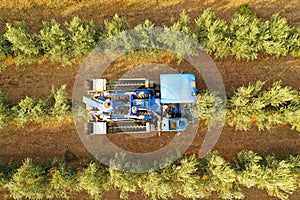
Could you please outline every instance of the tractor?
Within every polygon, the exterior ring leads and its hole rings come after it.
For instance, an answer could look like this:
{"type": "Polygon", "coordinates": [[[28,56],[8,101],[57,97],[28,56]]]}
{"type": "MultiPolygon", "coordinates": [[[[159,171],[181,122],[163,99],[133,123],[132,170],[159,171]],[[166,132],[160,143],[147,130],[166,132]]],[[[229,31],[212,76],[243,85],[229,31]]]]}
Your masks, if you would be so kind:
{"type": "Polygon", "coordinates": [[[126,78],[113,80],[103,79],[87,79],[85,83],[86,95],[82,99],[91,118],[87,124],[86,129],[86,134],[107,134],[124,132],[129,133],[150,132],[155,131],[162,132],[175,131],[179,132],[187,129],[190,124],[194,123],[194,118],[190,110],[196,102],[196,89],[195,74],[160,74],[159,84],[145,78],[126,78]]]}

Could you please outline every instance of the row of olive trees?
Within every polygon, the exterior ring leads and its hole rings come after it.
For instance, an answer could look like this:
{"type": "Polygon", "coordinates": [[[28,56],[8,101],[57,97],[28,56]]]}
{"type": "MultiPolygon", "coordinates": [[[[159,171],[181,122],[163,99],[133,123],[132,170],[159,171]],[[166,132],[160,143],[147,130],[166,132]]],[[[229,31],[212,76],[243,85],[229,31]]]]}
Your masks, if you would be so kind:
{"type": "MultiPolygon", "coordinates": [[[[270,131],[278,125],[284,125],[289,124],[294,129],[300,132],[300,92],[289,86],[283,86],[280,81],[274,82],[269,88],[264,88],[265,82],[258,81],[246,87],[238,87],[234,93],[228,95],[226,100],[220,97],[217,92],[200,92],[197,96],[197,102],[192,111],[194,116],[207,122],[218,122],[218,117],[223,116],[219,113],[226,113],[227,123],[238,130],[249,131],[254,124],[261,130],[266,130],[270,131]]],[[[19,102],[17,105],[13,105],[10,100],[6,97],[4,93],[0,93],[0,129],[10,122],[15,119],[17,123],[21,125],[27,121],[35,121],[42,122],[49,118],[64,118],[70,115],[71,109],[70,101],[66,92],[66,85],[62,85],[60,89],[53,88],[50,96],[44,99],[27,97],[19,102]]]]}
{"type": "Polygon", "coordinates": [[[31,33],[28,26],[22,22],[18,22],[14,24],[6,24],[7,30],[3,37],[0,38],[0,55],[8,55],[10,54],[18,58],[19,63],[25,62],[29,62],[33,59],[39,56],[45,56],[54,61],[58,61],[68,65],[70,59],[80,57],[88,53],[103,39],[125,30],[129,29],[129,24],[125,19],[120,17],[116,14],[111,21],[105,20],[105,31],[104,33],[103,28],[94,24],[93,20],[83,20],[78,17],[74,17],[71,21],[67,22],[63,26],[53,19],[49,22],[47,21],[43,21],[42,28],[39,32],[39,34],[35,34],[31,33]]]}
{"type": "MultiPolygon", "coordinates": [[[[42,28],[38,34],[31,33],[28,27],[24,23],[18,22],[14,24],[7,24],[7,32],[2,36],[0,36],[0,58],[10,55],[17,56],[19,63],[30,62],[34,58],[41,56],[45,56],[53,60],[68,64],[71,58],[76,58],[86,54],[96,47],[99,42],[116,34],[121,33],[122,34],[110,41],[112,47],[117,47],[112,50],[111,53],[119,49],[131,49],[137,45],[147,49],[156,48],[162,45],[167,48],[180,53],[179,58],[187,54],[191,53],[192,47],[187,46],[184,38],[178,40],[178,35],[168,32],[156,38],[148,31],[142,30],[142,28],[153,28],[154,24],[149,19],[133,28],[138,32],[137,38],[133,38],[130,34],[123,32],[132,28],[126,19],[116,14],[113,19],[104,21],[104,28],[96,25],[92,20],[85,20],[75,17],[70,21],[62,25],[56,22],[54,19],[49,22],[43,22],[42,28]]],[[[236,12],[230,22],[216,18],[214,13],[208,8],[193,21],[189,17],[184,10],[178,20],[171,19],[171,25],[163,27],[166,30],[176,31],[189,36],[199,42],[198,47],[200,46],[205,49],[208,53],[214,54],[217,58],[224,58],[228,56],[233,56],[237,59],[242,59],[253,60],[257,58],[259,51],[276,57],[288,55],[300,56],[300,30],[298,26],[290,26],[286,18],[281,17],[277,14],[272,15],[270,19],[264,22],[259,19],[256,14],[246,6],[241,6],[236,12]]]]}
{"type": "MultiPolygon", "coordinates": [[[[97,162],[93,162],[82,167],[64,163],[63,161],[55,160],[49,162],[36,164],[30,159],[26,159],[21,166],[0,165],[0,169],[2,173],[0,176],[0,188],[8,189],[12,198],[19,199],[68,198],[75,193],[84,191],[90,195],[91,199],[101,199],[103,191],[108,191],[113,188],[120,189],[120,199],[127,199],[132,192],[142,191],[143,195],[153,200],[160,199],[168,199],[172,198],[176,195],[180,195],[186,198],[196,199],[201,198],[209,198],[215,191],[221,199],[244,199],[244,194],[241,187],[245,187],[250,188],[254,187],[266,190],[270,196],[277,197],[281,199],[288,199],[288,195],[291,194],[300,187],[299,181],[300,175],[300,156],[290,156],[284,160],[279,160],[272,156],[262,157],[250,151],[243,151],[237,154],[234,162],[230,163],[215,152],[208,154],[204,159],[197,159],[193,156],[185,156],[159,170],[140,173],[132,173],[120,171],[113,167],[108,168],[97,162]]],[[[126,156],[117,156],[112,162],[117,165],[121,163],[133,167],[132,163],[128,162],[126,156]]]]}
{"type": "Polygon", "coordinates": [[[259,51],[276,57],[289,55],[296,56],[300,56],[300,31],[299,26],[290,27],[287,20],[277,14],[273,14],[268,21],[263,22],[258,18],[256,13],[251,10],[246,4],[237,9],[233,17],[229,23],[222,19],[216,19],[215,14],[210,9],[206,9],[199,17],[194,20],[195,24],[192,27],[189,18],[184,12],[180,15],[179,21],[175,23],[170,27],[189,35],[197,40],[208,53],[214,53],[217,58],[224,58],[228,56],[233,56],[238,60],[242,59],[253,60],[257,58],[259,51]]]}
{"type": "Polygon", "coordinates": [[[300,94],[298,90],[296,90],[289,86],[283,86],[280,81],[274,82],[269,88],[263,88],[266,82],[257,81],[257,82],[246,87],[238,87],[234,93],[227,96],[227,102],[225,102],[218,93],[206,91],[197,95],[197,103],[193,110],[194,116],[208,122],[215,120],[218,121],[219,112],[226,112],[227,122],[229,125],[234,127],[238,130],[249,131],[254,124],[261,130],[271,130],[278,125],[285,125],[289,124],[295,130],[300,131],[300,94]],[[214,115],[218,119],[211,119],[214,115]]]}
{"type": "MultiPolygon", "coordinates": [[[[82,20],[75,16],[71,21],[66,23],[64,28],[58,23],[54,19],[49,22],[44,22],[39,34],[32,34],[25,23],[18,22],[13,25],[11,24],[7,24],[7,30],[4,36],[11,46],[11,50],[14,56],[17,56],[21,63],[41,55],[44,55],[55,61],[59,61],[65,63],[72,57],[78,57],[88,53],[91,49],[95,47],[101,36],[102,30],[91,21],[82,20]]],[[[3,52],[7,54],[7,51],[3,52]]]]}
{"type": "Polygon", "coordinates": [[[20,101],[18,104],[14,105],[12,103],[9,99],[5,94],[0,92],[0,128],[2,128],[9,123],[14,120],[20,125],[28,121],[35,121],[44,122],[47,118],[56,119],[61,119],[65,118],[69,116],[71,112],[71,104],[70,100],[66,91],[66,85],[62,85],[61,88],[57,89],[53,87],[50,96],[44,99],[27,97],[20,101]]]}
{"type": "Polygon", "coordinates": [[[294,130],[300,131],[300,119],[299,115],[300,109],[300,95],[299,91],[295,90],[288,86],[282,86],[281,82],[276,82],[271,86],[263,91],[262,87],[264,86],[264,82],[259,81],[254,84],[251,84],[247,87],[242,87],[238,88],[229,101],[229,106],[228,121],[229,125],[234,126],[239,130],[249,130],[254,123],[261,131],[265,129],[270,130],[275,126],[281,124],[290,124],[294,130]]]}

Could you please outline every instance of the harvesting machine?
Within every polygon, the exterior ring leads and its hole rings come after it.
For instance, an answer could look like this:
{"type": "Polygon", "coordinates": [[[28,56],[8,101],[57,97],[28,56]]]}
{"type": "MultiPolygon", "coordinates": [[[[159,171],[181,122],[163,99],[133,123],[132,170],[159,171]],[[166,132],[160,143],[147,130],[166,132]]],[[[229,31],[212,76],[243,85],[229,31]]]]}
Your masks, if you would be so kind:
{"type": "Polygon", "coordinates": [[[100,79],[92,79],[86,80],[86,89],[88,95],[83,97],[83,103],[86,104],[86,108],[91,116],[91,120],[87,123],[86,130],[87,134],[104,134],[124,132],[130,133],[135,132],[166,131],[179,131],[186,130],[190,123],[194,123],[194,119],[190,109],[196,101],[196,87],[194,74],[161,74],[159,83],[156,84],[152,81],[145,78],[131,78],[114,80],[100,79]]]}

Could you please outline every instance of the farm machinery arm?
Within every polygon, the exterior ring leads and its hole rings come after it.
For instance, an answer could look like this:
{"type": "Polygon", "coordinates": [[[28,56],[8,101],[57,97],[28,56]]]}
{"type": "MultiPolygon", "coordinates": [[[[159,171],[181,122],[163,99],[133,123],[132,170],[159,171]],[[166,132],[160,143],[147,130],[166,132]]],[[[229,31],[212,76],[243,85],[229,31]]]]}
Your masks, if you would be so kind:
{"type": "Polygon", "coordinates": [[[195,94],[196,90],[195,83],[195,76],[192,74],[165,74],[161,76],[160,86],[158,90],[154,83],[146,79],[140,78],[112,80],[100,79],[93,79],[87,80],[86,88],[87,92],[90,97],[83,96],[83,102],[92,118],[89,122],[86,129],[88,134],[100,134],[124,132],[138,132],[161,131],[179,131],[187,129],[189,122],[193,122],[191,114],[185,106],[195,103],[195,94]],[[183,97],[178,97],[184,93],[189,94],[183,97]],[[176,78],[182,80],[176,80],[176,78]]]}

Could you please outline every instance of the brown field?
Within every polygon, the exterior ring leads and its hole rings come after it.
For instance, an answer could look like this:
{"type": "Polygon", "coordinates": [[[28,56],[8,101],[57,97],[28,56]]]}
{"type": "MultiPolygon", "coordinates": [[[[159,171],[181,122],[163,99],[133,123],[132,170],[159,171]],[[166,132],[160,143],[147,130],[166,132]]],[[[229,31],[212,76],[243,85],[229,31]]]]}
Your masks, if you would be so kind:
{"type": "MultiPolygon", "coordinates": [[[[116,13],[127,18],[132,25],[142,22],[147,18],[154,22],[158,26],[169,24],[169,20],[172,16],[177,17],[184,8],[193,20],[196,16],[209,6],[215,11],[218,17],[230,19],[236,7],[246,3],[257,12],[259,17],[265,20],[273,13],[279,12],[289,20],[290,24],[294,25],[300,23],[300,0],[275,0],[271,1],[257,0],[248,1],[242,0],[224,1],[226,0],[182,1],[175,0],[171,1],[162,0],[158,1],[151,0],[145,1],[134,0],[130,1],[105,1],[101,2],[94,0],[70,0],[61,6],[57,7],[45,0],[16,0],[10,1],[4,0],[0,7],[0,33],[5,32],[5,23],[23,20],[28,23],[31,29],[36,33],[41,27],[41,21],[53,18],[62,23],[76,16],[94,20],[98,24],[103,24],[103,19],[109,19],[116,13]]],[[[37,160],[41,160],[51,157],[63,157],[66,150],[69,149],[76,154],[78,158],[88,158],[89,154],[81,142],[72,121],[51,121],[44,126],[33,122],[26,124],[23,129],[12,124],[0,130],[0,158],[8,160],[22,160],[27,157],[31,157],[37,160]]],[[[68,84],[68,92],[71,96],[75,77],[80,66],[79,62],[71,66],[64,66],[46,61],[42,64],[34,64],[22,66],[10,66],[4,71],[0,73],[0,91],[5,92],[15,103],[26,96],[37,97],[44,97],[49,95],[52,84],[58,87],[63,84],[68,84]]],[[[222,76],[226,90],[230,92],[235,88],[259,80],[268,81],[268,85],[277,80],[282,80],[284,85],[290,85],[300,91],[300,59],[288,56],[277,59],[261,54],[258,59],[252,62],[238,61],[231,58],[215,62],[222,76]]],[[[238,131],[226,125],[218,142],[214,149],[219,151],[221,155],[229,158],[240,150],[247,149],[264,154],[268,153],[283,157],[289,154],[300,154],[300,132],[293,131],[287,126],[278,127],[271,132],[261,132],[254,128],[250,131],[244,132],[238,131]]],[[[146,142],[141,142],[134,138],[121,135],[110,136],[111,141],[117,142],[119,146],[127,150],[141,152],[150,151],[168,143],[174,135],[163,134],[159,137],[152,137],[146,142]]],[[[130,65],[137,66],[143,63],[159,63],[174,67],[177,62],[163,57],[147,58],[142,60],[130,59],[130,65]]],[[[258,199],[275,199],[268,196],[266,192],[256,189],[244,189],[247,200],[258,199]]],[[[187,153],[198,153],[206,128],[202,123],[196,138],[187,153]]],[[[105,194],[103,199],[119,199],[117,189],[105,194]]],[[[114,63],[115,69],[128,65],[128,61],[121,59],[114,63]]],[[[140,199],[146,199],[139,193],[130,195],[129,199],[135,200],[140,199]]],[[[86,194],[73,195],[72,199],[88,199],[86,194]]],[[[300,198],[300,190],[291,195],[290,199],[295,200],[300,198]]],[[[3,191],[0,195],[0,199],[10,199],[3,191]]],[[[218,199],[216,195],[209,199],[218,199]]],[[[185,198],[177,196],[177,200],[185,198]]],[[[116,69],[115,74],[121,73],[116,69]]]]}

